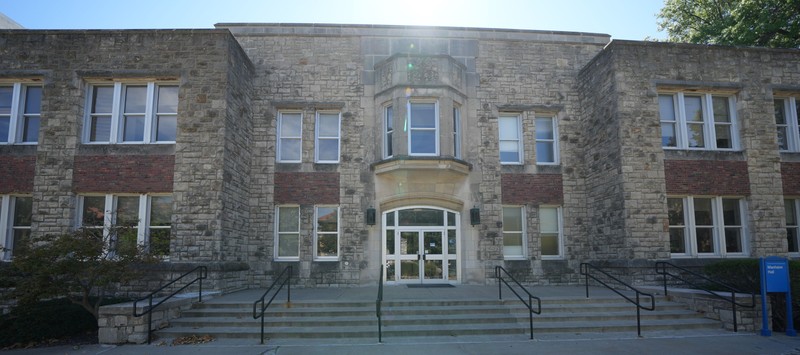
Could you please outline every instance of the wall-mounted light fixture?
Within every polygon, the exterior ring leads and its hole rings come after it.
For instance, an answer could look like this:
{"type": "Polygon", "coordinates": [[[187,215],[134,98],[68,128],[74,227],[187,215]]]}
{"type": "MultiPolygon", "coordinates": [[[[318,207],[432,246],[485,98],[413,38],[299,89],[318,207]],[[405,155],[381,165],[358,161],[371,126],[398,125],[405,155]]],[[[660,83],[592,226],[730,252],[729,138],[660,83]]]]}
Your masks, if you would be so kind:
{"type": "Polygon", "coordinates": [[[366,210],[365,218],[366,220],[366,224],[371,226],[376,224],[376,209],[372,207],[371,207],[366,210]]]}
{"type": "Polygon", "coordinates": [[[477,207],[473,207],[470,211],[470,220],[472,227],[481,223],[480,216],[480,209],[477,207]]]}

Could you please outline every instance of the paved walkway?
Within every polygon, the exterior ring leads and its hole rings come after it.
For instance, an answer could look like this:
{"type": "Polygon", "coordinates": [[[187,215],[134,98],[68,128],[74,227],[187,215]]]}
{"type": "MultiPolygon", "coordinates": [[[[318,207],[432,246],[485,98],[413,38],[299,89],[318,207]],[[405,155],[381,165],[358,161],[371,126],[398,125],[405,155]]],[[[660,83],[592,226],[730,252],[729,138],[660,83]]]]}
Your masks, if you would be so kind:
{"type": "MultiPolygon", "coordinates": [[[[532,340],[515,335],[440,337],[388,338],[382,343],[372,340],[359,340],[358,344],[350,340],[272,340],[264,345],[250,339],[235,340],[223,339],[204,344],[171,346],[171,339],[156,341],[150,345],[92,345],[76,347],[59,347],[9,351],[5,354],[37,355],[42,354],[97,354],[112,355],[135,354],[179,354],[193,355],[234,353],[238,355],[257,354],[323,354],[327,355],[348,354],[412,354],[416,355],[429,354],[441,355],[460,354],[516,354],[549,353],[572,354],[576,353],[597,354],[785,354],[800,355],[800,338],[776,334],[771,337],[763,337],[754,333],[735,333],[722,330],[684,332],[679,331],[644,334],[640,339],[635,333],[539,334],[532,340]]],[[[497,299],[497,286],[459,285],[455,287],[409,288],[405,286],[385,286],[384,299],[388,301],[410,299],[497,299]]],[[[375,301],[378,287],[367,287],[314,289],[296,288],[292,291],[292,302],[322,300],[361,301],[375,301]]],[[[542,298],[585,298],[584,286],[564,286],[560,287],[531,287],[531,293],[542,298]]],[[[264,290],[246,290],[203,300],[210,303],[250,302],[261,296],[264,290]]],[[[590,297],[614,295],[610,290],[590,287],[590,297]]],[[[514,295],[504,287],[503,299],[514,299],[514,295]]],[[[285,300],[285,290],[275,301],[285,300]]],[[[654,294],[658,290],[650,289],[654,294]]]]}

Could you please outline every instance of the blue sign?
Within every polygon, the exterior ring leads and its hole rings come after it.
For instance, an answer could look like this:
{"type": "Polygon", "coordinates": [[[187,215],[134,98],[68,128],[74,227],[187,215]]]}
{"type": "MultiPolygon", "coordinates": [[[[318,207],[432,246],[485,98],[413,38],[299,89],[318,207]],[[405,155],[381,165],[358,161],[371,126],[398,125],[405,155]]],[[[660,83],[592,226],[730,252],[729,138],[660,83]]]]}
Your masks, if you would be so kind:
{"type": "Polygon", "coordinates": [[[770,337],[771,333],[768,322],[767,305],[767,292],[785,293],[786,301],[786,316],[787,320],[786,329],[786,334],[790,336],[798,335],[793,325],[791,292],[789,282],[788,260],[785,258],[771,256],[773,257],[760,258],[761,297],[762,311],[762,324],[761,335],[770,337]]]}
{"type": "Polygon", "coordinates": [[[769,258],[764,258],[763,265],[762,275],[765,279],[766,285],[766,292],[789,292],[788,261],[782,258],[775,259],[769,258]]]}

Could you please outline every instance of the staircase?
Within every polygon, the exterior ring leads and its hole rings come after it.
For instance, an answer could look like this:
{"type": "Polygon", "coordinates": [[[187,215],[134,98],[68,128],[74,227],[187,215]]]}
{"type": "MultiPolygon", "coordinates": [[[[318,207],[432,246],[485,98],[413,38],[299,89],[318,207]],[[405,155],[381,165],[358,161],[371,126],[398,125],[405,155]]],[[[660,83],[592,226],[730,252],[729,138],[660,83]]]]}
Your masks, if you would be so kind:
{"type": "MultiPolygon", "coordinates": [[[[518,336],[520,340],[528,339],[530,330],[527,309],[518,301],[489,299],[427,300],[389,300],[383,302],[383,339],[438,336],[509,335],[518,336]]],[[[365,342],[376,342],[378,335],[374,301],[297,301],[288,306],[277,301],[265,313],[265,337],[271,339],[348,339],[365,342]]],[[[534,315],[534,338],[549,334],[571,334],[625,332],[635,336],[636,331],[635,307],[618,297],[605,296],[588,299],[581,297],[542,298],[542,315],[534,315]]],[[[210,335],[219,339],[251,339],[256,342],[260,337],[260,320],[252,319],[252,302],[224,303],[205,302],[183,313],[181,318],[172,321],[169,327],[155,332],[160,338],[172,338],[194,335],[210,335]]],[[[679,304],[657,298],[655,311],[642,311],[642,336],[667,330],[693,332],[698,329],[720,330],[720,322],[707,319],[679,304]]]]}

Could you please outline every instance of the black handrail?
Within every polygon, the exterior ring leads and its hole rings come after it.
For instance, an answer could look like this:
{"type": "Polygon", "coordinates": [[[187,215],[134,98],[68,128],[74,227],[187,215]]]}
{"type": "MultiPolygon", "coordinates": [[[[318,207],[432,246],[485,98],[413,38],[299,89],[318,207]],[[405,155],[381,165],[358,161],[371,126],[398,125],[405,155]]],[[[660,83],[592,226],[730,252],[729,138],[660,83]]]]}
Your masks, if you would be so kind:
{"type": "Polygon", "coordinates": [[[378,321],[378,327],[379,343],[382,342],[382,312],[383,290],[383,286],[384,276],[383,278],[384,267],[385,266],[381,265],[379,278],[379,282],[378,293],[376,301],[376,314],[378,321]]]}
{"type": "Polygon", "coordinates": [[[687,269],[673,264],[669,262],[660,261],[655,263],[655,269],[656,273],[663,276],[664,291],[665,297],[667,294],[667,277],[670,276],[692,286],[697,289],[707,292],[707,293],[732,304],[734,332],[738,332],[736,309],[737,306],[748,308],[755,308],[756,304],[756,296],[754,292],[751,292],[751,305],[737,303],[735,293],[746,293],[740,291],[733,287],[721,282],[709,278],[703,275],[699,274],[687,269]],[[670,273],[667,269],[668,266],[690,274],[707,282],[712,283],[722,288],[731,293],[730,300],[725,296],[721,295],[716,292],[704,287],[684,278],[679,275],[670,273]]]}
{"type": "Polygon", "coordinates": [[[590,277],[594,280],[622,297],[636,306],[637,324],[637,335],[641,338],[641,320],[640,309],[651,311],[655,310],[655,297],[651,294],[643,292],[611,275],[603,270],[589,263],[580,263],[580,273],[585,276],[586,297],[589,298],[589,289],[588,280],[590,277]],[[590,274],[590,269],[596,270],[611,279],[635,292],[636,299],[634,300],[596,277],[590,274]],[[642,305],[640,298],[640,294],[649,297],[651,301],[649,308],[642,305]]]}
{"type": "Polygon", "coordinates": [[[529,312],[530,339],[533,339],[533,313],[537,314],[541,314],[541,298],[534,296],[523,286],[506,270],[501,266],[496,266],[495,271],[495,276],[498,280],[499,299],[502,300],[502,284],[504,283],[520,300],[528,308],[529,312]],[[501,271],[521,289],[527,294],[528,298],[527,303],[524,299],[502,276],[501,271]],[[532,301],[537,299],[537,310],[534,310],[532,306],[532,301]]]}
{"type": "Polygon", "coordinates": [[[291,284],[292,266],[289,265],[277,276],[271,285],[258,300],[255,301],[253,305],[253,318],[256,319],[261,318],[261,344],[264,344],[264,314],[267,309],[283,287],[285,285],[287,285],[287,304],[290,304],[291,284]],[[268,302],[265,303],[265,298],[281,279],[285,277],[283,276],[286,275],[285,279],[280,284],[277,289],[268,302]],[[257,307],[259,303],[261,303],[261,307],[260,311],[257,311],[257,307]]]}
{"type": "Polygon", "coordinates": [[[147,324],[148,324],[147,333],[147,343],[151,344],[152,320],[152,313],[154,309],[162,304],[169,299],[196,282],[199,282],[198,298],[198,302],[202,302],[202,280],[207,278],[207,266],[198,266],[166,284],[144,297],[133,302],[133,317],[140,317],[144,315],[148,315],[147,324]],[[162,299],[153,306],[153,299],[155,295],[187,276],[195,272],[198,272],[198,276],[187,284],[162,299]],[[148,300],[148,305],[141,314],[137,312],[138,302],[148,300]]]}

